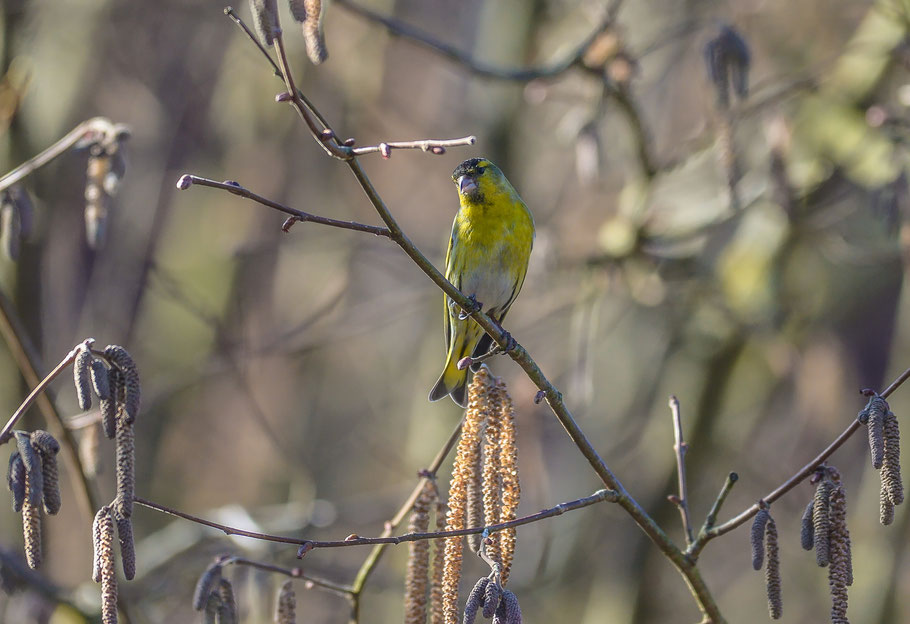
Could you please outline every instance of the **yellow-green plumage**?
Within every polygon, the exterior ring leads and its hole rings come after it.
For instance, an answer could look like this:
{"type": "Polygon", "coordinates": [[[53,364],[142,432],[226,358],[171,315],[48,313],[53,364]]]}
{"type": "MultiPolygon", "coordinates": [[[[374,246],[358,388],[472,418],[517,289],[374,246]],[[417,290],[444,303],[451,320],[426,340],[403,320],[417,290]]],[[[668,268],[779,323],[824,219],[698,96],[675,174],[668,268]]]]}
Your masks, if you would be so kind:
{"type": "MultiPolygon", "coordinates": [[[[459,188],[460,207],[454,221],[446,259],[446,278],[457,288],[481,304],[485,312],[498,322],[502,321],[521,288],[525,277],[534,238],[534,223],[530,212],[513,187],[498,168],[486,159],[474,158],[464,162],[454,171],[453,178],[459,188]]],[[[457,363],[466,356],[476,357],[486,352],[493,341],[472,318],[460,319],[461,309],[445,297],[444,325],[447,355],[446,365],[429,397],[433,402],[449,394],[459,405],[465,406],[468,370],[458,370],[457,363]]]]}

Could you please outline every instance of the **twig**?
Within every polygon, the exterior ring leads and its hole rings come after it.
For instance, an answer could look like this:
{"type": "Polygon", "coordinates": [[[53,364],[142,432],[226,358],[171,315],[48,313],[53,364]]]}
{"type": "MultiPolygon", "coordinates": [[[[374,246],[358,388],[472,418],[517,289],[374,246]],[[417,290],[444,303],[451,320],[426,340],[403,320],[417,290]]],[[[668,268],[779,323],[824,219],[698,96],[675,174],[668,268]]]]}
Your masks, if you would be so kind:
{"type": "Polygon", "coordinates": [[[671,396],[669,401],[673,422],[675,443],[673,448],[676,456],[678,477],[679,493],[672,502],[676,504],[680,512],[682,522],[686,535],[687,547],[693,543],[694,537],[690,521],[688,502],[687,481],[685,462],[685,457],[688,447],[683,437],[680,404],[676,396],[671,396]]]}
{"type": "Polygon", "coordinates": [[[102,117],[96,117],[82,122],[52,145],[0,178],[0,190],[6,189],[56,158],[78,143],[92,133],[97,133],[102,136],[111,134],[117,131],[117,126],[107,119],[102,117]]]}
{"type": "MultiPolygon", "coordinates": [[[[333,548],[383,544],[392,545],[416,541],[498,532],[510,528],[532,523],[602,502],[619,502],[619,494],[611,490],[601,489],[589,496],[559,504],[551,508],[510,521],[487,526],[474,527],[456,530],[404,534],[398,536],[362,537],[353,535],[343,540],[320,541],[266,534],[244,530],[217,523],[138,497],[133,500],[136,504],[222,531],[227,535],[234,535],[274,542],[300,545],[302,554],[320,548],[333,548]]],[[[350,591],[358,591],[353,586],[350,591]]]]}
{"type": "Polygon", "coordinates": [[[357,156],[374,153],[384,153],[388,150],[397,149],[419,149],[425,152],[430,152],[436,154],[443,154],[446,148],[451,147],[470,146],[476,143],[476,136],[468,136],[462,138],[442,140],[429,139],[412,141],[384,142],[379,145],[355,148],[350,151],[357,156]]]}
{"type": "Polygon", "coordinates": [[[348,598],[351,598],[352,590],[350,587],[320,578],[311,576],[304,573],[301,567],[289,568],[243,558],[239,557],[230,557],[225,563],[225,565],[244,565],[267,571],[285,575],[294,578],[299,578],[310,584],[320,587],[348,598]]]}
{"type": "Polygon", "coordinates": [[[390,238],[391,234],[387,228],[333,219],[304,212],[284,205],[259,195],[247,189],[236,182],[232,181],[219,182],[209,179],[190,174],[183,174],[177,182],[177,189],[184,190],[195,184],[227,191],[235,195],[250,199],[266,206],[291,215],[294,221],[311,222],[323,225],[373,234],[390,238]]]}
{"type": "Polygon", "coordinates": [[[476,59],[455,47],[440,41],[424,31],[369,9],[349,0],[336,0],[336,4],[355,14],[383,25],[392,34],[406,39],[424,47],[451,61],[466,67],[478,75],[490,78],[522,82],[543,78],[550,78],[562,73],[577,63],[597,36],[613,24],[622,0],[612,0],[598,23],[589,34],[562,58],[550,64],[520,68],[511,68],[492,65],[476,59]]]}
{"type": "Polygon", "coordinates": [[[0,432],[0,444],[4,444],[10,440],[12,436],[11,431],[17,422],[58,375],[72,364],[78,354],[79,351],[78,346],[68,353],[64,358],[41,382],[37,384],[12,415],[0,432]]]}
{"type": "Polygon", "coordinates": [[[686,553],[689,557],[696,559],[707,541],[702,537],[714,527],[719,513],[722,506],[734,485],[738,480],[738,474],[734,472],[730,472],[725,480],[723,485],[709,511],[695,541],[689,543],[686,553]]]}
{"type": "MultiPolygon", "coordinates": [[[[853,435],[862,426],[855,418],[844,431],[819,454],[796,473],[775,489],[760,499],[770,504],[777,500],[816,471],[818,467],[853,435]]],[[[708,541],[733,530],[746,522],[759,511],[759,504],[756,503],[730,520],[707,531],[703,532],[688,551],[696,555],[708,541]]],[[[910,368],[908,368],[881,393],[882,398],[886,398],[901,386],[910,376],[910,368]]]]}

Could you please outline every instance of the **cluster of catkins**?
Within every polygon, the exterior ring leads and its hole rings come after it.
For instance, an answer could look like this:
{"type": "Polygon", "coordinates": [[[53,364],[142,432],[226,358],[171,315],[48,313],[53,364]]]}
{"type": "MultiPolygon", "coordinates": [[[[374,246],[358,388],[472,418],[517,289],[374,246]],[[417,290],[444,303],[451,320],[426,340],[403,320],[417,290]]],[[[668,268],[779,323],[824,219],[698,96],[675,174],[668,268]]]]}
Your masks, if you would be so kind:
{"type": "MultiPolygon", "coordinates": [[[[225,567],[237,561],[234,557],[224,555],[217,558],[206,569],[197,581],[193,598],[193,608],[203,613],[203,621],[207,624],[238,624],[239,618],[232,582],[223,575],[225,567]]],[[[288,580],[280,588],[277,596],[273,622],[277,624],[296,624],[296,596],[292,581],[288,580]]]]}
{"type": "Polygon", "coordinates": [[[94,549],[93,580],[102,585],[102,622],[112,624],[117,622],[117,586],[113,549],[115,525],[119,544],[124,575],[127,580],[132,580],[136,572],[136,562],[131,519],[135,494],[135,443],[133,426],[140,407],[140,386],[138,370],[131,356],[122,346],[110,345],[96,354],[91,348],[93,341],[89,339],[79,346],[74,362],[74,380],[80,409],[91,409],[93,393],[99,398],[102,430],[107,438],[116,440],[116,472],[117,492],[114,501],[98,510],[93,525],[93,545],[94,549]]]}
{"type": "MultiPolygon", "coordinates": [[[[289,9],[294,20],[301,24],[307,54],[312,63],[318,65],[325,61],[328,55],[324,34],[323,25],[327,0],[288,0],[289,9]]],[[[274,40],[281,32],[278,16],[277,0],[250,0],[249,2],[255,28],[262,42],[267,46],[271,46],[274,40]]]]}
{"type": "Polygon", "coordinates": [[[22,513],[25,552],[28,565],[34,569],[39,567],[42,561],[41,530],[41,511],[53,515],[59,512],[61,505],[58,472],[57,457],[60,447],[56,439],[47,431],[39,430],[28,432],[16,430],[12,432],[16,442],[16,449],[10,455],[8,467],[7,482],[8,488],[12,495],[14,510],[22,513]]]}
{"type": "MultiPolygon", "coordinates": [[[[449,489],[445,530],[486,527],[515,520],[520,497],[513,407],[504,382],[490,373],[485,365],[475,375],[469,388],[469,404],[462,427],[449,489]]],[[[482,605],[485,617],[493,617],[496,624],[515,624],[522,620],[516,597],[503,586],[508,582],[515,546],[515,528],[509,528],[484,537],[473,535],[468,540],[469,547],[495,569],[485,583],[483,591],[466,605],[464,622],[472,622],[478,609],[482,605]]],[[[462,560],[463,541],[461,537],[445,538],[442,548],[442,571],[438,574],[434,569],[434,577],[439,579],[440,586],[433,589],[434,602],[431,617],[433,624],[456,624],[458,620],[457,602],[462,560]]]]}
{"type": "Polygon", "coordinates": [[[881,480],[880,503],[880,523],[889,526],[894,520],[894,507],[902,503],[904,498],[900,466],[900,435],[898,421],[885,399],[875,393],[858,416],[858,420],[867,426],[872,466],[880,472],[881,480]]]}

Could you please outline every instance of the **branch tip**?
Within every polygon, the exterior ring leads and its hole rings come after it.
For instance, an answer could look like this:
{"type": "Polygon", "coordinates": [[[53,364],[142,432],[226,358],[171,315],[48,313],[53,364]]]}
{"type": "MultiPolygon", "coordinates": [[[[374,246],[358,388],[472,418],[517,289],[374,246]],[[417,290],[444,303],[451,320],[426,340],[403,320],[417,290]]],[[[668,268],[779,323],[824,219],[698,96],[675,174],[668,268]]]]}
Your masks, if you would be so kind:
{"type": "Polygon", "coordinates": [[[186,190],[192,185],[194,181],[193,176],[188,174],[183,174],[178,180],[176,184],[177,189],[182,190],[186,190]]]}
{"type": "Polygon", "coordinates": [[[275,99],[276,102],[279,103],[287,102],[292,100],[292,95],[286,91],[276,94],[275,99]]]}

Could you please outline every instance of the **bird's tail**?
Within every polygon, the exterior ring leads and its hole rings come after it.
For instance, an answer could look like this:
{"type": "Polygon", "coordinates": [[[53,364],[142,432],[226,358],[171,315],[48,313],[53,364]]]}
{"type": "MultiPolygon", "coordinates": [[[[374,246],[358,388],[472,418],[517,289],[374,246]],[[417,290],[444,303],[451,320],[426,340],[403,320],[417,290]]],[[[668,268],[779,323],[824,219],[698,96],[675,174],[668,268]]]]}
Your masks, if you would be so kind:
{"type": "Polygon", "coordinates": [[[450,395],[455,402],[462,407],[467,407],[467,392],[468,370],[459,370],[457,367],[458,360],[450,356],[440,377],[429,394],[429,401],[436,401],[448,395],[450,395]]]}

